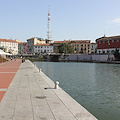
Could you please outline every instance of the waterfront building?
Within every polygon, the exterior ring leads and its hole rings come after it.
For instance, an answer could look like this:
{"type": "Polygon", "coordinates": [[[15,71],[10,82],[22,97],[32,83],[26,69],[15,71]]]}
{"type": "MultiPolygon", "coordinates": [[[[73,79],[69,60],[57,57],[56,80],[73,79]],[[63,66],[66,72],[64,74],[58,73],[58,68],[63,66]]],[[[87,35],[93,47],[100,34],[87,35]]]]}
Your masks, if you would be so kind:
{"type": "Polygon", "coordinates": [[[10,53],[14,55],[17,55],[18,53],[18,42],[16,40],[4,39],[0,39],[0,46],[6,49],[5,50],[5,51],[10,53]]]}
{"type": "Polygon", "coordinates": [[[120,36],[115,36],[107,37],[104,35],[103,37],[96,39],[97,47],[97,53],[102,54],[113,54],[116,49],[118,49],[120,52],[120,36]]]}
{"type": "Polygon", "coordinates": [[[29,54],[33,54],[34,52],[34,45],[39,44],[45,44],[46,43],[44,39],[43,38],[33,37],[34,38],[27,39],[27,53],[29,54]]]}
{"type": "Polygon", "coordinates": [[[55,53],[59,53],[59,46],[63,43],[71,44],[70,43],[70,41],[64,41],[66,40],[62,41],[54,41],[53,46],[53,52],[55,53]]]}
{"type": "Polygon", "coordinates": [[[52,40],[45,39],[36,37],[32,37],[34,38],[27,39],[27,53],[29,54],[33,54],[34,52],[34,45],[38,44],[42,44],[51,43],[52,40]]]}
{"type": "Polygon", "coordinates": [[[97,43],[91,43],[90,47],[91,45],[91,54],[96,54],[97,50],[97,43]]]}
{"type": "Polygon", "coordinates": [[[59,48],[60,44],[64,43],[68,43],[69,44],[73,47],[74,53],[79,54],[90,54],[91,52],[90,46],[91,42],[90,40],[65,40],[63,41],[54,41],[53,45],[54,49],[54,53],[59,53],[59,48]]]}
{"type": "Polygon", "coordinates": [[[34,46],[34,53],[40,53],[38,54],[45,53],[53,53],[53,45],[51,44],[37,44],[35,45],[34,46]]]}
{"type": "Polygon", "coordinates": [[[90,54],[91,52],[90,46],[91,42],[90,40],[71,40],[71,43],[69,43],[73,46],[74,50],[74,53],[81,54],[90,54]]]}
{"type": "Polygon", "coordinates": [[[19,52],[18,53],[22,55],[25,54],[27,54],[27,42],[19,42],[18,45],[18,50],[19,52]]]}

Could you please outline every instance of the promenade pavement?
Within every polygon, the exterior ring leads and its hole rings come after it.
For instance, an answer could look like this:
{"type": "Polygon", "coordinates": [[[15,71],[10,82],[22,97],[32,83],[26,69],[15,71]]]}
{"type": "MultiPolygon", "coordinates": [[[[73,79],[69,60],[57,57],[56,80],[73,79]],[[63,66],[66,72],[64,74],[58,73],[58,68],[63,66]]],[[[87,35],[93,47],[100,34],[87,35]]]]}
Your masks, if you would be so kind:
{"type": "Polygon", "coordinates": [[[12,60],[12,62],[10,59],[10,61],[2,63],[0,63],[0,100],[1,102],[2,98],[4,95],[9,86],[15,75],[21,64],[21,60],[17,60],[17,61],[12,60]]]}
{"type": "Polygon", "coordinates": [[[5,94],[3,98],[0,103],[0,120],[98,120],[90,113],[78,103],[63,90],[61,88],[57,89],[54,89],[54,82],[49,78],[42,72],[39,72],[39,69],[32,64],[29,60],[27,60],[23,63],[22,63],[14,77],[12,81],[7,89],[5,94]]]}

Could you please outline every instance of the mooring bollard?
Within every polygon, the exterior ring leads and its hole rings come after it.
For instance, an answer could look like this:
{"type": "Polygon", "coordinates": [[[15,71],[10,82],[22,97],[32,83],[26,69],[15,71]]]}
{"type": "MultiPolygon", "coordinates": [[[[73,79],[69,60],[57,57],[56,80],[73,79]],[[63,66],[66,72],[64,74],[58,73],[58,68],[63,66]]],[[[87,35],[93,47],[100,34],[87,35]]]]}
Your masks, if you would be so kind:
{"type": "Polygon", "coordinates": [[[43,70],[39,68],[39,72],[41,72],[43,70]]]}
{"type": "Polygon", "coordinates": [[[59,89],[59,82],[57,81],[53,82],[55,83],[55,89],[59,89]]]}

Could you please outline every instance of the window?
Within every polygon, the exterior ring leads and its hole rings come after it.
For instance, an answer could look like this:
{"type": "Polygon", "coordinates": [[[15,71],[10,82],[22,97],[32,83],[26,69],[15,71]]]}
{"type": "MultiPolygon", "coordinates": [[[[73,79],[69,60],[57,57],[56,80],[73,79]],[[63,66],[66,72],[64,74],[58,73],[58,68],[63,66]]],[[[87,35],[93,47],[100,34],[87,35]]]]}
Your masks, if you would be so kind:
{"type": "Polygon", "coordinates": [[[119,42],[119,40],[116,41],[119,42]]]}
{"type": "Polygon", "coordinates": [[[105,42],[106,41],[103,41],[103,45],[105,42]]]}
{"type": "Polygon", "coordinates": [[[114,41],[115,40],[112,40],[112,44],[114,41]]]}
{"type": "Polygon", "coordinates": [[[101,44],[101,41],[99,41],[99,44],[101,44]]]}
{"type": "Polygon", "coordinates": [[[109,40],[106,42],[109,43],[109,40]]]}

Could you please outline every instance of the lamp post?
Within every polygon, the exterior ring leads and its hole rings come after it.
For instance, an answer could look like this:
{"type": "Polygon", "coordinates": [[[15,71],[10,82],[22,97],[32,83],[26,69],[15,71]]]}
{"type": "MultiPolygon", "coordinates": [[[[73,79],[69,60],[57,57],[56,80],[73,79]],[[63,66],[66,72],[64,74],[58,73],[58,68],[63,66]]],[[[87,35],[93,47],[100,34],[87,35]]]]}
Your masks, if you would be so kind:
{"type": "Polygon", "coordinates": [[[109,59],[109,54],[110,56],[109,49],[110,43],[108,43],[108,61],[109,59]]]}

